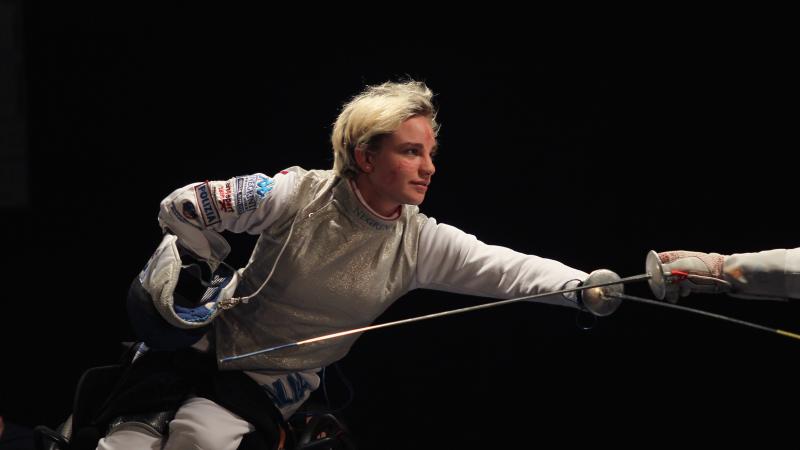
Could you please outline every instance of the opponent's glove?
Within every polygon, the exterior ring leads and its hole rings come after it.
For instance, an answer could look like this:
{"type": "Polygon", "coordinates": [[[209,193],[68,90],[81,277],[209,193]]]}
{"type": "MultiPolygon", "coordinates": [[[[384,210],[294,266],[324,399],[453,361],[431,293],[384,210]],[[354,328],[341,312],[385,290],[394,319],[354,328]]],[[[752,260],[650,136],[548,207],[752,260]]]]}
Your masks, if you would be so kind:
{"type": "Polygon", "coordinates": [[[678,298],[687,296],[691,293],[705,293],[716,294],[730,291],[730,283],[723,278],[723,266],[727,256],[715,253],[706,253],[691,251],[677,250],[658,253],[658,257],[662,265],[666,283],[666,300],[673,303],[677,302],[678,298]]]}

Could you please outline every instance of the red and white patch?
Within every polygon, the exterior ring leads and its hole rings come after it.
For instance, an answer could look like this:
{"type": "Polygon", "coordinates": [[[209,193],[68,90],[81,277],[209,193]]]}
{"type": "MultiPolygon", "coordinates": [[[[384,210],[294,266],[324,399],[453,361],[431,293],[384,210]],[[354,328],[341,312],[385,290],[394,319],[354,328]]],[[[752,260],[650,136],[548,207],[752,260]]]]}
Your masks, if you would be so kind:
{"type": "Polygon", "coordinates": [[[232,196],[233,194],[233,190],[230,181],[222,183],[215,183],[214,190],[218,205],[220,210],[225,213],[234,213],[233,200],[232,196]]]}

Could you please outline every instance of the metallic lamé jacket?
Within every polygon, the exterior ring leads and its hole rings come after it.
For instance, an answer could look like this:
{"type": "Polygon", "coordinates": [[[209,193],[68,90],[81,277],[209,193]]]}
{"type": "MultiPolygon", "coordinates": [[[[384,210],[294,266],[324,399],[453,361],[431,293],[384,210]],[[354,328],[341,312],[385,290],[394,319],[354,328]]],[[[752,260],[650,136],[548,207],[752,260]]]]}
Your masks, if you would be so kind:
{"type": "MultiPolygon", "coordinates": [[[[258,293],[248,301],[223,312],[215,319],[213,340],[219,359],[370,324],[398,298],[417,287],[498,298],[506,298],[561,289],[567,284],[585,279],[587,274],[550,259],[523,254],[504,247],[484,244],[473,236],[421,214],[416,206],[404,205],[398,218],[389,221],[374,214],[360,200],[350,183],[331,172],[292,167],[271,178],[261,174],[190,185],[177,190],[162,202],[159,221],[178,235],[182,243],[202,256],[223,260],[229,248],[218,232],[223,230],[261,234],[247,266],[241,271],[236,296],[258,293]]],[[[266,373],[302,372],[324,367],[346,355],[358,335],[354,335],[276,351],[220,364],[221,369],[255,370],[266,373]]],[[[574,297],[555,296],[543,298],[539,301],[574,307],[574,297]]]]}
{"type": "MultiPolygon", "coordinates": [[[[260,237],[237,290],[237,295],[254,293],[263,282],[286,240],[290,240],[277,263],[273,276],[257,297],[222,314],[215,323],[217,354],[221,358],[369,324],[410,288],[416,263],[419,233],[424,217],[417,213],[417,207],[404,207],[398,220],[384,221],[365,210],[346,181],[327,172],[309,172],[298,182],[291,206],[260,237]]],[[[359,335],[353,335],[301,347],[277,351],[224,365],[228,368],[292,371],[323,367],[343,357],[359,335]]]]}

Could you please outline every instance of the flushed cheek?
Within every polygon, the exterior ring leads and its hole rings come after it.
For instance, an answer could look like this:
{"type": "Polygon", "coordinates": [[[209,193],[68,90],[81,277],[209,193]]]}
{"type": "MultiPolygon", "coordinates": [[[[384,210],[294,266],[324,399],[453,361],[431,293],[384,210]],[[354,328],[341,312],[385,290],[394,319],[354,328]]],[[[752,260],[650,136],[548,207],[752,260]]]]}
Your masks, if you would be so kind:
{"type": "Polygon", "coordinates": [[[392,185],[397,182],[398,176],[398,172],[396,168],[391,168],[383,173],[381,178],[384,185],[392,185]]]}
{"type": "Polygon", "coordinates": [[[384,185],[391,186],[400,185],[404,185],[406,180],[404,179],[408,178],[407,174],[409,169],[407,163],[399,162],[394,165],[388,168],[383,174],[382,179],[384,185]]]}
{"type": "Polygon", "coordinates": [[[409,161],[400,161],[395,167],[393,171],[394,174],[397,179],[403,179],[403,181],[409,181],[415,178],[417,172],[416,163],[409,161]]]}

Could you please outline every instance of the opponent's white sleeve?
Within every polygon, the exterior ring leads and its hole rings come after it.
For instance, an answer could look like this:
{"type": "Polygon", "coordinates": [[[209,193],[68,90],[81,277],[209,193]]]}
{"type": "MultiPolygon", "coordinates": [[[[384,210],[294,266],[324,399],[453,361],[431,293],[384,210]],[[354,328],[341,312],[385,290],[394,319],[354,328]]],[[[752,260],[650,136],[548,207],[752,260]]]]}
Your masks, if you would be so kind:
{"type": "Polygon", "coordinates": [[[161,202],[158,220],[162,229],[168,229],[178,236],[181,244],[203,259],[213,261],[222,261],[230,251],[229,243],[218,233],[224,230],[240,233],[258,234],[273,223],[293,197],[302,169],[292,168],[280,172],[271,178],[261,173],[237,177],[222,181],[210,181],[189,184],[174,191],[161,202]]]}
{"type": "Polygon", "coordinates": [[[732,284],[731,296],[755,299],[775,299],[800,298],[800,248],[793,249],[778,249],[752,253],[733,254],[725,258],[723,269],[724,278],[732,284]]]}
{"type": "MultiPolygon", "coordinates": [[[[504,299],[553,291],[574,286],[587,278],[588,274],[557,261],[536,256],[523,254],[505,247],[485,244],[472,235],[445,224],[437,224],[434,218],[428,218],[421,231],[419,243],[416,277],[413,287],[424,288],[504,299]]],[[[576,307],[575,296],[554,295],[535,300],[546,303],[576,307]]]]}

